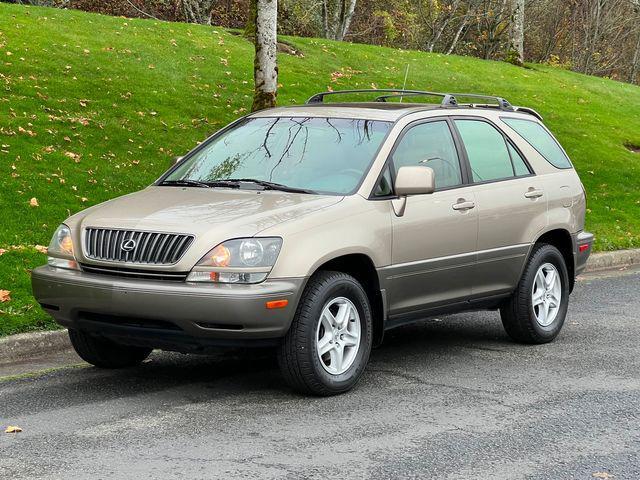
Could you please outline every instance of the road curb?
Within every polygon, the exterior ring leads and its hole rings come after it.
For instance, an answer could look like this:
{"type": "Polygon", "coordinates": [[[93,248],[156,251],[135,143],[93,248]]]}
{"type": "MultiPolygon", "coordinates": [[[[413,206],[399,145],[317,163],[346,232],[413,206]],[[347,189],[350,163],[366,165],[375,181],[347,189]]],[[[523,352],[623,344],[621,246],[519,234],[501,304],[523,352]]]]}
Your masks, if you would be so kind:
{"type": "MultiPolygon", "coordinates": [[[[0,364],[13,363],[47,354],[70,349],[71,345],[67,333],[67,329],[53,331],[19,334],[0,339],[0,364]]],[[[585,273],[617,268],[622,268],[640,264],[640,249],[623,250],[591,254],[585,269],[585,273]]]]}
{"type": "Polygon", "coordinates": [[[630,249],[628,250],[623,250],[607,252],[597,253],[591,255],[588,261],[584,272],[591,272],[608,269],[628,267],[634,265],[640,264],[640,249],[630,249]]]}
{"type": "Polygon", "coordinates": [[[14,363],[51,353],[67,350],[71,348],[71,346],[66,329],[62,330],[28,333],[9,336],[4,338],[0,338],[0,364],[14,363]]]}

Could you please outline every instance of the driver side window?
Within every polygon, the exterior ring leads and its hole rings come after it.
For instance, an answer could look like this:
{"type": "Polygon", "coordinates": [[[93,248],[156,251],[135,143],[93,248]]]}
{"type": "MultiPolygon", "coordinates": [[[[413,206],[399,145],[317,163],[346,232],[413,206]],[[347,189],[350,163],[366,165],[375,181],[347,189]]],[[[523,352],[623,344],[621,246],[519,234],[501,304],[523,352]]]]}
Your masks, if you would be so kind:
{"type": "Polygon", "coordinates": [[[396,173],[402,166],[424,166],[432,168],[435,173],[436,188],[446,188],[462,184],[462,177],[460,163],[452,134],[446,121],[435,121],[420,124],[413,127],[404,134],[394,152],[392,158],[396,173]]]}

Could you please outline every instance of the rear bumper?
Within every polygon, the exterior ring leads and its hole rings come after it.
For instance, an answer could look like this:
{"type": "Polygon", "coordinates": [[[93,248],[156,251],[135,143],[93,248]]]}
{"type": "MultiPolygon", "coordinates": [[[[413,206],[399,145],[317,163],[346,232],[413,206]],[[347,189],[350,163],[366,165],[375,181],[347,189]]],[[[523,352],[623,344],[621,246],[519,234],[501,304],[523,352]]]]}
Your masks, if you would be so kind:
{"type": "Polygon", "coordinates": [[[210,346],[268,342],[283,336],[290,326],[304,283],[303,278],[273,280],[255,285],[208,285],[166,281],[129,279],[42,266],[32,272],[32,281],[34,296],[47,312],[61,325],[94,333],[125,343],[179,351],[198,351],[210,346]],[[288,306],[277,309],[266,309],[265,302],[278,299],[288,299],[288,306]]]}
{"type": "Polygon", "coordinates": [[[593,246],[594,235],[585,231],[572,235],[573,243],[573,249],[575,272],[575,276],[579,275],[585,268],[593,246]]]}

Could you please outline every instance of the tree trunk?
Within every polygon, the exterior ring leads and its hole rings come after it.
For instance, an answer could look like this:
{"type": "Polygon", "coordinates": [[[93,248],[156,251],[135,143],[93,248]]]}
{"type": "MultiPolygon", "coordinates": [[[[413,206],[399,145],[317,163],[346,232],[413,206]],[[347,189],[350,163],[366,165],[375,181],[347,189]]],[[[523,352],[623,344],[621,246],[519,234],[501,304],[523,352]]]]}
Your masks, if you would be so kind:
{"type": "Polygon", "coordinates": [[[325,38],[342,41],[348,32],[355,10],[357,0],[322,0],[321,6],[322,10],[322,21],[324,34],[325,38]]]}
{"type": "Polygon", "coordinates": [[[512,60],[516,65],[524,65],[524,34],[525,4],[525,0],[514,0],[513,9],[513,22],[511,32],[511,47],[513,51],[513,55],[512,60]]]}
{"type": "Polygon", "coordinates": [[[469,18],[473,13],[471,12],[464,16],[461,22],[451,43],[449,48],[446,53],[446,55],[451,55],[454,51],[465,28],[466,28],[469,18]]]}
{"type": "Polygon", "coordinates": [[[640,66],[640,31],[638,34],[638,39],[635,47],[631,65],[630,75],[629,78],[629,83],[635,83],[637,74],[638,74],[638,70],[640,66]]]}
{"type": "Polygon", "coordinates": [[[212,10],[213,0],[180,0],[179,4],[182,10],[182,13],[187,23],[210,24],[210,15],[212,10]]]}
{"type": "Polygon", "coordinates": [[[350,26],[354,13],[356,5],[356,0],[343,0],[343,6],[341,20],[340,25],[339,38],[335,39],[342,41],[346,35],[350,26]]]}
{"type": "Polygon", "coordinates": [[[255,13],[255,33],[254,42],[255,48],[254,71],[254,79],[255,85],[252,112],[276,106],[278,69],[276,56],[277,48],[277,0],[252,0],[252,8],[251,13],[255,13]]]}

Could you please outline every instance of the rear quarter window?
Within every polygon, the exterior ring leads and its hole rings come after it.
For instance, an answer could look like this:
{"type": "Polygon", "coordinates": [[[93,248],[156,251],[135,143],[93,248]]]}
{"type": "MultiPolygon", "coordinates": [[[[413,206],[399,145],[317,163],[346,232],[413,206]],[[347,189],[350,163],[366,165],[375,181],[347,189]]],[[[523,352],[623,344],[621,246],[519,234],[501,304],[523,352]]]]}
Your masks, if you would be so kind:
{"type": "Polygon", "coordinates": [[[550,163],[554,166],[561,169],[572,168],[572,164],[556,140],[543,126],[536,122],[528,120],[512,118],[502,118],[501,120],[515,131],[536,150],[550,163]]]}

